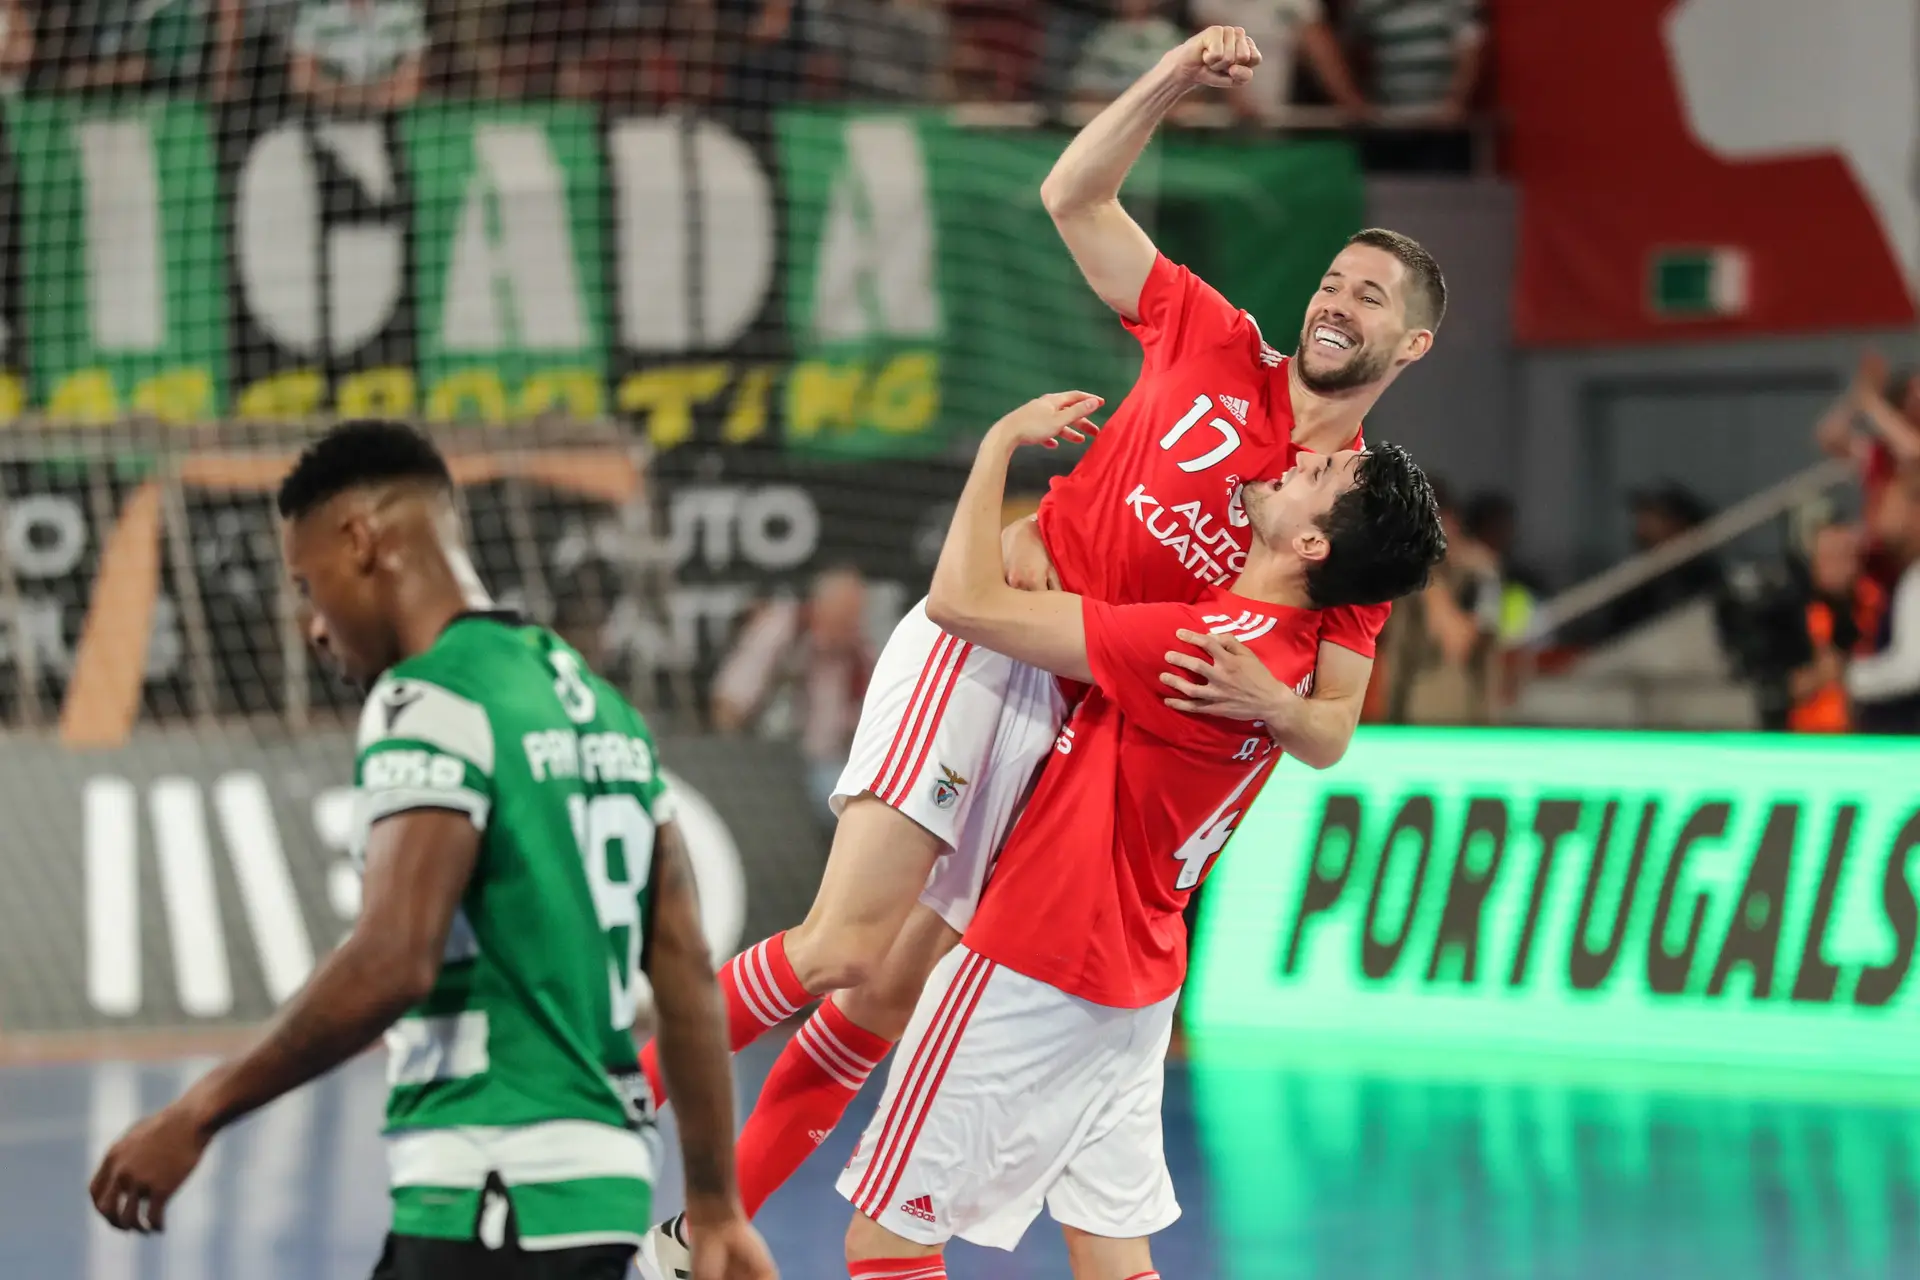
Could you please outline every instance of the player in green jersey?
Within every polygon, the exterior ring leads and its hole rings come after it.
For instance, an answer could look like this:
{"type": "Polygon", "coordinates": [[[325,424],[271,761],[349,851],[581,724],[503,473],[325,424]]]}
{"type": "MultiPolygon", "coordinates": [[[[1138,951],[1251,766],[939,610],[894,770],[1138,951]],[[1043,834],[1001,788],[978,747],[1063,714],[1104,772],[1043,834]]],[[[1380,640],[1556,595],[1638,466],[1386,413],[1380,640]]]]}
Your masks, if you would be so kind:
{"type": "Polygon", "coordinates": [[[640,972],[652,980],[660,1045],[679,1114],[697,1280],[772,1280],[775,1267],[741,1210],[734,1177],[731,1077],[719,995],[701,929],[688,859],[648,730],[638,713],[553,633],[492,609],[463,544],[447,464],[428,439],[403,426],[365,421],[337,428],[305,451],[279,491],[285,564],[303,599],[312,645],[369,695],[360,721],[356,764],[364,878],[363,909],[352,933],[281,1011],[255,1048],[215,1069],[172,1105],[135,1127],[106,1155],[90,1187],[98,1211],[120,1229],[162,1230],[166,1205],[219,1129],[352,1057],[385,1031],[391,1087],[386,1124],[394,1221],[375,1280],[620,1280],[648,1226],[657,1139],[632,1035],[640,972]]]}

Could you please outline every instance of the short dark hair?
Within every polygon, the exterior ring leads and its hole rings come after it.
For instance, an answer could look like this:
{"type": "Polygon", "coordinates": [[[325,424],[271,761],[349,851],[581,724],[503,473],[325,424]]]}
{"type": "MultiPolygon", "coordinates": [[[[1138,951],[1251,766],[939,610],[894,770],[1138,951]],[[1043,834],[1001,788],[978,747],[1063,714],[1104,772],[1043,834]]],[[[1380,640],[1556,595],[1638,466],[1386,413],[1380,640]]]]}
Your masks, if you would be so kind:
{"type": "Polygon", "coordinates": [[[1330,545],[1327,556],[1309,566],[1305,582],[1315,607],[1382,604],[1426,586],[1431,569],[1442,560],[1448,547],[1432,483],[1402,447],[1379,443],[1357,461],[1353,486],[1337,498],[1320,526],[1330,545]]]}
{"type": "Polygon", "coordinates": [[[341,493],[360,486],[409,480],[451,490],[453,481],[446,460],[432,441],[419,431],[402,423],[372,419],[349,421],[336,426],[306,448],[279,488],[276,504],[283,519],[299,519],[341,493]]]}
{"type": "Polygon", "coordinates": [[[1444,278],[1437,262],[1425,248],[1412,238],[1401,233],[1382,228],[1367,228],[1349,238],[1347,245],[1365,245],[1379,249],[1395,257],[1407,271],[1410,285],[1406,309],[1409,323],[1415,327],[1437,331],[1444,317],[1447,304],[1447,290],[1444,278]]]}

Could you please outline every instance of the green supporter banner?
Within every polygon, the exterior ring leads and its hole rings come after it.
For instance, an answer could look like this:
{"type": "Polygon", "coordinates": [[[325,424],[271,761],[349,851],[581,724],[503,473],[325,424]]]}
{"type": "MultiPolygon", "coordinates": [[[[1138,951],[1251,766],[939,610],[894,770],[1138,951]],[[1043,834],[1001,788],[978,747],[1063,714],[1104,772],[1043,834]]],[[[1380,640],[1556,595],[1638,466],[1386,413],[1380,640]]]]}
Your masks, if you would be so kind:
{"type": "Polygon", "coordinates": [[[1363,729],[1341,764],[1321,774],[1286,765],[1252,808],[1207,887],[1186,1009],[1189,1027],[1203,1043],[1382,1044],[1409,1056],[1536,1050],[1633,1061],[1909,1073],[1920,1056],[1920,982],[1909,981],[1920,924],[1912,865],[1920,844],[1920,794],[1913,785],[1916,750],[1900,740],[1521,731],[1363,729]]]}
{"type": "MultiPolygon", "coordinates": [[[[796,109],[748,123],[675,117],[604,118],[581,104],[427,104],[384,121],[217,115],[192,102],[23,98],[4,105],[21,281],[18,354],[0,378],[0,421],[37,409],[57,420],[100,424],[133,414],[177,423],[378,413],[485,422],[622,414],[657,447],[781,438],[791,449],[828,456],[952,456],[1007,409],[1043,391],[1077,385],[1118,400],[1136,375],[1139,350],[1081,279],[1040,203],[1039,185],[1069,139],[1063,131],[965,129],[941,113],[796,109]]],[[[1323,265],[1362,219],[1362,180],[1348,144],[1166,134],[1133,170],[1125,200],[1162,247],[1260,318],[1284,348],[1323,265]]]]}
{"type": "Polygon", "coordinates": [[[150,101],[109,107],[80,101],[12,99],[4,106],[10,147],[16,168],[25,293],[23,312],[30,360],[30,404],[61,420],[98,424],[132,413],[177,422],[206,421],[223,412],[227,402],[226,231],[206,115],[190,102],[150,101]]]}
{"type": "MultiPolygon", "coordinates": [[[[797,366],[785,400],[788,446],[832,454],[935,453],[979,432],[1016,404],[1048,390],[1092,389],[1117,404],[1138,371],[1139,349],[1082,280],[1040,201],[1040,186],[1068,140],[1063,133],[962,128],[944,114],[811,110],[785,113],[778,120],[779,155],[788,202],[787,313],[797,366]]],[[[1169,135],[1156,142],[1130,176],[1124,201],[1169,255],[1201,272],[1234,302],[1266,320],[1277,344],[1288,350],[1299,315],[1327,262],[1362,220],[1363,188],[1353,151],[1341,142],[1281,143],[1169,135]]]]}
{"type": "Polygon", "coordinates": [[[401,117],[402,145],[412,183],[420,383],[429,389],[424,408],[429,419],[495,421],[556,411],[576,420],[602,417],[608,367],[605,286],[601,273],[604,187],[594,113],[581,105],[543,104],[515,107],[426,106],[401,117]]]}

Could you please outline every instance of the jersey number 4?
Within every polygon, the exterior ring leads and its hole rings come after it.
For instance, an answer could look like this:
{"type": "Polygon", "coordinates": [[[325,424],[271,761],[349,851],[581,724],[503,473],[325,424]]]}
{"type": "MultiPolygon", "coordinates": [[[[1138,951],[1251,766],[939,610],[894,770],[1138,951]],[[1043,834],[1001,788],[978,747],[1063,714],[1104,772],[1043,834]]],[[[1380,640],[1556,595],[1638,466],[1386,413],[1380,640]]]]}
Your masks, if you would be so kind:
{"type": "Polygon", "coordinates": [[[1264,762],[1249,772],[1239,785],[1202,823],[1173,854],[1174,858],[1182,864],[1174,885],[1177,890],[1190,890],[1200,882],[1210,862],[1220,851],[1233,833],[1242,811],[1235,807],[1240,798],[1267,767],[1264,762]]]}
{"type": "MultiPolygon", "coordinates": [[[[1226,418],[1215,416],[1207,422],[1206,426],[1220,435],[1219,441],[1206,451],[1177,465],[1180,470],[1191,473],[1203,471],[1224,461],[1239,447],[1241,441],[1236,429],[1226,418]]],[[[1202,395],[1196,397],[1192,407],[1159,442],[1162,449],[1170,451],[1183,440],[1215,405],[1210,396],[1202,395]]]]}

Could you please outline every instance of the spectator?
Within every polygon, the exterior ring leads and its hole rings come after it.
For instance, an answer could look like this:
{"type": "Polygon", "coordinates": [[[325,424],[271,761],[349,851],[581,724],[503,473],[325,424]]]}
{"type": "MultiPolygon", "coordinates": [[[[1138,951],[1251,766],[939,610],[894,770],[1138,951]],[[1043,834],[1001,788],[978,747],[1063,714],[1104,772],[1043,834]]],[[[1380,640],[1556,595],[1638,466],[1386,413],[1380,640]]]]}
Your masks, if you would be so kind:
{"type": "Polygon", "coordinates": [[[875,656],[865,628],[866,583],[856,568],[826,570],[815,581],[810,600],[804,605],[790,599],[770,601],[750,617],[716,675],[711,692],[713,723],[721,732],[739,732],[756,719],[764,732],[779,732],[778,713],[785,713],[788,727],[796,726],[801,751],[806,761],[810,791],[818,802],[822,822],[832,822],[828,801],[846,763],[875,656]]]}
{"type": "Polygon", "coordinates": [[[1876,351],[1868,350],[1862,358],[1847,392],[1815,426],[1816,444],[1829,455],[1854,459],[1861,465],[1864,515],[1869,532],[1865,552],[1867,571],[1890,591],[1899,570],[1882,555],[1872,530],[1876,528],[1875,510],[1900,464],[1920,462],[1920,392],[1920,379],[1910,375],[1891,378],[1885,361],[1876,351]]]}
{"type": "Polygon", "coordinates": [[[911,102],[946,99],[952,95],[947,58],[952,36],[946,15],[937,0],[808,0],[803,15],[804,39],[809,51],[807,74],[809,83],[827,89],[831,95],[866,102],[911,102]]]}
{"type": "Polygon", "coordinates": [[[1034,87],[1034,71],[1044,34],[1033,0],[945,0],[954,35],[952,66],[954,93],[958,100],[978,102],[1019,102],[1029,100],[1034,87]]]}
{"type": "Polygon", "coordinates": [[[1885,489],[1875,509],[1875,535],[1884,553],[1899,566],[1899,575],[1883,618],[1875,653],[1852,660],[1845,673],[1846,688],[1853,702],[1856,728],[1867,733],[1920,734],[1920,465],[1903,466],[1885,489]]]}
{"type": "Polygon", "coordinates": [[[64,66],[59,81],[61,89],[75,92],[146,87],[188,93],[199,89],[204,75],[215,97],[228,97],[233,89],[245,20],[243,0],[93,0],[60,14],[54,29],[67,37],[64,44],[49,52],[64,66]]]}
{"type": "Polygon", "coordinates": [[[22,0],[0,0],[0,94],[16,95],[24,88],[27,73],[32,64],[35,46],[35,34],[32,20],[22,0]]]}
{"type": "Polygon", "coordinates": [[[1154,66],[1170,50],[1187,38],[1167,16],[1165,0],[1115,0],[1114,18],[1097,29],[1082,48],[1070,84],[1073,99],[1093,106],[1111,102],[1154,66]]]}
{"type": "Polygon", "coordinates": [[[419,95],[428,41],[422,8],[417,0],[322,0],[301,11],[290,40],[290,81],[293,92],[328,114],[380,114],[410,107],[419,95]]]}
{"type": "MultiPolygon", "coordinates": [[[[1612,638],[1696,600],[1716,593],[1724,580],[1718,560],[1711,555],[1703,555],[1689,559],[1622,595],[1600,618],[1601,631],[1586,638],[1597,640],[1612,638]]],[[[1630,495],[1633,514],[1633,541],[1635,554],[1643,554],[1682,536],[1706,521],[1710,510],[1698,496],[1678,484],[1669,483],[1630,495]]]]}
{"type": "Polygon", "coordinates": [[[1472,725],[1493,723],[1499,707],[1500,642],[1498,637],[1501,588],[1497,554],[1465,532],[1449,495],[1435,484],[1449,549],[1426,589],[1397,603],[1382,639],[1382,660],[1388,685],[1386,718],[1393,723],[1428,725],[1472,725]]]}
{"type": "Polygon", "coordinates": [[[1370,104],[1424,126],[1421,130],[1376,132],[1363,141],[1368,167],[1402,170],[1465,170],[1471,159],[1470,141],[1462,132],[1480,82],[1485,40],[1478,0],[1350,0],[1345,7],[1346,30],[1367,59],[1370,104]],[[1436,134],[1435,128],[1457,132],[1436,134]]]}
{"type": "Polygon", "coordinates": [[[1327,21],[1320,0],[1193,0],[1191,11],[1195,26],[1225,25],[1243,27],[1264,56],[1261,66],[1248,85],[1227,95],[1237,116],[1270,126],[1279,121],[1293,102],[1293,71],[1299,55],[1304,54],[1331,100],[1355,119],[1366,117],[1369,107],[1354,78],[1346,58],[1327,21]]]}
{"type": "Polygon", "coordinates": [[[1853,721],[1843,678],[1847,658],[1868,648],[1879,632],[1886,597],[1877,584],[1862,573],[1862,531],[1851,525],[1829,524],[1813,532],[1806,559],[1806,596],[1803,610],[1805,647],[1798,655],[1802,660],[1789,677],[1788,727],[1795,732],[1841,733],[1850,731],[1853,721]]]}
{"type": "Polygon", "coordinates": [[[1040,83],[1035,87],[1049,102],[1058,103],[1066,99],[1071,90],[1071,78],[1087,41],[1099,30],[1111,12],[1111,0],[1054,0],[1050,6],[1043,36],[1043,55],[1040,60],[1040,83]]]}
{"type": "Polygon", "coordinates": [[[1499,613],[1499,633],[1503,641],[1516,642],[1526,633],[1535,606],[1545,590],[1543,579],[1516,561],[1513,554],[1517,514],[1513,500],[1504,494],[1485,492],[1476,495],[1466,504],[1461,519],[1462,530],[1469,539],[1487,547],[1493,554],[1502,583],[1499,613]]]}

